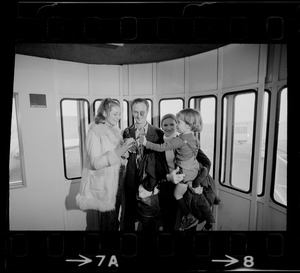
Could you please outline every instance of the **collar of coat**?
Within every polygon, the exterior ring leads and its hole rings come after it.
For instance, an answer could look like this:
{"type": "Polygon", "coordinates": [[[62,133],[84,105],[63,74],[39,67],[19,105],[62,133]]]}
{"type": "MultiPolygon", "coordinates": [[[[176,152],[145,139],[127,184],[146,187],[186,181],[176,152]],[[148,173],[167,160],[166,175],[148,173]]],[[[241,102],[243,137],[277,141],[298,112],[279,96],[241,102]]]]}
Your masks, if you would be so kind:
{"type": "MultiPolygon", "coordinates": [[[[146,136],[146,138],[148,141],[152,141],[156,136],[156,127],[155,127],[152,125],[148,123],[148,128],[146,136]]],[[[131,137],[135,138],[135,132],[136,128],[134,123],[133,125],[131,125],[128,129],[129,133],[131,137]]]]}

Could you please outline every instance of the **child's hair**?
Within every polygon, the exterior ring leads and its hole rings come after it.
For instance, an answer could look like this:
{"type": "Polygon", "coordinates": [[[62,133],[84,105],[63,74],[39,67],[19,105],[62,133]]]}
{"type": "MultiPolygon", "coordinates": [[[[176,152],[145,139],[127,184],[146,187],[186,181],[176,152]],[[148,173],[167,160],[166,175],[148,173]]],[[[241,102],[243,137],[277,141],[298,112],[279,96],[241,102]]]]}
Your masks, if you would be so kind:
{"type": "Polygon", "coordinates": [[[190,108],[187,108],[180,111],[176,114],[176,118],[180,118],[181,117],[184,122],[190,126],[192,132],[199,132],[201,131],[203,126],[202,122],[202,118],[200,113],[198,110],[190,108]]]}
{"type": "Polygon", "coordinates": [[[116,106],[120,107],[120,103],[116,100],[110,98],[106,98],[104,99],[103,99],[100,105],[97,110],[97,114],[95,118],[95,123],[97,124],[101,123],[105,123],[106,117],[105,119],[104,112],[108,114],[111,111],[112,107],[116,106]]]}

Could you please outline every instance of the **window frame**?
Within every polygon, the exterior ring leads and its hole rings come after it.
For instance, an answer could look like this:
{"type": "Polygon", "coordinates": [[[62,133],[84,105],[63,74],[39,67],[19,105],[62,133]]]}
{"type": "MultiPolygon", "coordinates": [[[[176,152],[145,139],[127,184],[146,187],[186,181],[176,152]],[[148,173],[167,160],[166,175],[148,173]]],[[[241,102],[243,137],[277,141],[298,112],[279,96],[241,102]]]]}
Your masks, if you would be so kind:
{"type": "MultiPolygon", "coordinates": [[[[211,171],[210,169],[210,173],[211,173],[213,178],[214,178],[216,163],[215,165],[216,153],[216,149],[217,131],[217,114],[218,104],[218,100],[217,96],[213,94],[208,94],[210,95],[194,96],[190,97],[188,101],[188,106],[191,107],[191,101],[192,99],[201,98],[200,102],[200,104],[202,99],[210,98],[214,98],[215,100],[215,112],[214,131],[214,137],[213,144],[214,142],[213,156],[212,160],[214,161],[212,163],[213,167],[211,171]]],[[[200,145],[201,143],[201,133],[200,131],[199,137],[200,145]]],[[[204,122],[205,124],[205,121],[204,122]]],[[[201,149],[201,146],[200,147],[201,149]]]]}
{"type": "Polygon", "coordinates": [[[165,100],[181,100],[182,102],[183,108],[181,109],[184,109],[184,99],[181,97],[174,97],[170,98],[163,98],[158,101],[158,106],[159,110],[158,108],[159,113],[158,120],[158,126],[161,127],[161,117],[162,119],[161,112],[161,102],[165,100]]]}
{"type": "MultiPolygon", "coordinates": [[[[70,179],[67,175],[67,168],[66,159],[65,148],[64,139],[65,141],[64,134],[64,127],[62,111],[62,107],[63,101],[68,100],[76,101],[80,101],[87,102],[87,107],[88,107],[87,111],[88,115],[88,123],[90,123],[90,105],[89,101],[85,98],[62,98],[60,101],[60,113],[61,123],[62,143],[63,161],[64,173],[65,179],[70,180],[82,179],[81,178],[81,176],[75,177],[70,177],[70,179]]],[[[80,154],[81,166],[82,168],[83,160],[83,147],[81,143],[84,143],[83,139],[85,139],[85,136],[81,136],[83,135],[80,132],[79,136],[79,150],[80,154]]],[[[80,128],[82,127],[81,123],[80,125],[80,128]]],[[[82,132],[82,129],[79,131],[82,132]]]]}
{"type": "MultiPolygon", "coordinates": [[[[281,94],[284,89],[287,89],[287,97],[288,95],[288,89],[287,85],[283,85],[285,86],[280,87],[277,93],[276,109],[275,126],[275,133],[273,149],[272,168],[271,184],[270,195],[271,201],[278,205],[285,208],[288,206],[284,204],[277,201],[274,196],[275,192],[276,170],[277,160],[276,161],[277,155],[278,142],[279,126],[280,111],[281,101],[281,94]]],[[[288,97],[287,99],[287,113],[288,111],[288,97]]],[[[287,122],[288,124],[288,119],[287,122]]],[[[288,202],[288,197],[287,200],[288,202]]]]}
{"type": "MultiPolygon", "coordinates": [[[[114,99],[117,100],[119,102],[122,107],[123,112],[122,110],[123,124],[124,128],[127,128],[129,125],[129,102],[125,99],[122,100],[122,104],[118,99],[114,99]],[[127,110],[126,114],[127,120],[127,124],[125,124],[124,107],[124,103],[128,104],[127,105],[127,110]]],[[[101,101],[104,99],[98,98],[99,99],[95,99],[92,104],[92,113],[93,121],[96,115],[97,110],[95,106],[97,101],[101,101]]],[[[122,127],[122,123],[120,118],[119,124],[119,128],[121,128],[122,127]]]]}
{"type": "MultiPolygon", "coordinates": [[[[16,122],[18,138],[19,151],[20,163],[21,177],[22,181],[11,182],[9,179],[9,188],[12,189],[22,188],[27,187],[27,184],[25,168],[25,160],[24,149],[22,133],[21,122],[21,117],[19,109],[19,95],[16,91],[15,93],[14,91],[12,99],[12,105],[14,99],[15,103],[15,108],[16,122]]],[[[13,106],[12,108],[11,115],[13,115],[13,106]]],[[[9,170],[10,172],[10,168],[9,166],[9,170]]]]}
{"type": "Polygon", "coordinates": [[[265,139],[264,162],[262,178],[262,190],[260,194],[257,193],[258,198],[259,197],[263,197],[265,194],[266,178],[266,174],[268,158],[268,154],[269,140],[268,135],[269,137],[270,120],[271,102],[271,94],[270,90],[266,89],[263,92],[268,94],[268,103],[267,108],[268,106],[267,115],[267,121],[266,126],[265,139]]]}
{"type": "MultiPolygon", "coordinates": [[[[242,90],[224,93],[221,99],[221,112],[222,116],[221,119],[221,131],[220,146],[220,150],[219,175],[218,173],[219,179],[219,184],[223,187],[231,189],[241,193],[248,194],[252,192],[253,184],[253,168],[255,145],[255,140],[257,117],[257,89],[245,89],[247,90],[242,90]],[[236,96],[250,93],[254,93],[253,126],[252,141],[250,170],[249,185],[249,189],[246,191],[242,189],[235,187],[232,183],[232,170],[233,152],[234,130],[231,130],[231,133],[228,133],[228,128],[234,125],[234,113],[235,109],[234,104],[236,96]],[[227,98],[227,112],[229,112],[229,106],[232,113],[230,118],[232,119],[228,127],[227,124],[226,125],[225,141],[225,145],[230,141],[230,146],[229,148],[225,146],[224,171],[224,181],[221,181],[222,173],[223,141],[223,133],[224,117],[223,113],[224,109],[224,99],[228,96],[232,96],[232,103],[227,98]],[[230,178],[227,185],[226,182],[225,184],[227,175],[226,170],[228,165],[227,160],[228,155],[227,154],[230,147],[230,153],[231,153],[229,166],[230,166],[228,177],[230,178]],[[228,135],[232,137],[228,141],[228,135]]],[[[227,121],[230,115],[226,114],[227,121]]]]}
{"type": "MultiPolygon", "coordinates": [[[[127,105],[127,110],[126,114],[127,118],[127,124],[125,124],[125,120],[123,115],[123,124],[124,128],[130,127],[129,126],[129,107],[130,109],[129,101],[125,99],[123,99],[123,103],[124,105],[124,101],[127,105]]],[[[123,108],[123,113],[124,113],[124,109],[123,108]]],[[[123,105],[121,106],[123,107],[123,105]]]]}

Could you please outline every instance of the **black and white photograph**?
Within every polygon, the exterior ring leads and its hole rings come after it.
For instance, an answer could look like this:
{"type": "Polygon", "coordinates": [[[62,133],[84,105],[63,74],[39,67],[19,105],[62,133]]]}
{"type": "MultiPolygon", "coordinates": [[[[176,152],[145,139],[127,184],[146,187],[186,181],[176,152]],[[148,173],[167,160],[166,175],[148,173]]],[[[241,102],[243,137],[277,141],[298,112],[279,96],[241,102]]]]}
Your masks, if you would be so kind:
{"type": "Polygon", "coordinates": [[[117,43],[89,44],[61,43],[16,43],[15,56],[9,168],[9,230],[14,231],[48,230],[67,231],[123,231],[127,232],[150,231],[156,232],[235,231],[286,231],[287,197],[287,45],[282,43],[228,44],[179,44],[159,43],[153,44],[117,43]]]}
{"type": "Polygon", "coordinates": [[[162,272],[242,271],[246,270],[299,272],[299,230],[300,192],[298,175],[300,148],[299,113],[300,1],[116,1],[66,1],[62,2],[12,1],[3,24],[3,72],[5,83],[2,100],[5,109],[1,121],[6,131],[3,135],[4,178],[1,202],[4,227],[2,249],[4,253],[3,266],[6,272],[162,272]]]}

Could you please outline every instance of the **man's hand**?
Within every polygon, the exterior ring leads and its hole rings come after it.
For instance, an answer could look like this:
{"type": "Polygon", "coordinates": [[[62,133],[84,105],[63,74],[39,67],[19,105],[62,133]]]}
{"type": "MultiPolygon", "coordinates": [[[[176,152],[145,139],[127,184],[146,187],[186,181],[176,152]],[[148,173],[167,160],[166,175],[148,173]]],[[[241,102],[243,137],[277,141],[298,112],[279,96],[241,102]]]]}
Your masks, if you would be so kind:
{"type": "Polygon", "coordinates": [[[166,175],[167,180],[173,182],[175,184],[177,184],[183,180],[185,175],[184,173],[178,174],[179,170],[179,167],[176,168],[176,169],[171,172],[171,173],[166,175]]]}
{"type": "Polygon", "coordinates": [[[198,187],[194,188],[193,189],[196,194],[202,194],[203,190],[203,188],[200,184],[198,187]]]}

